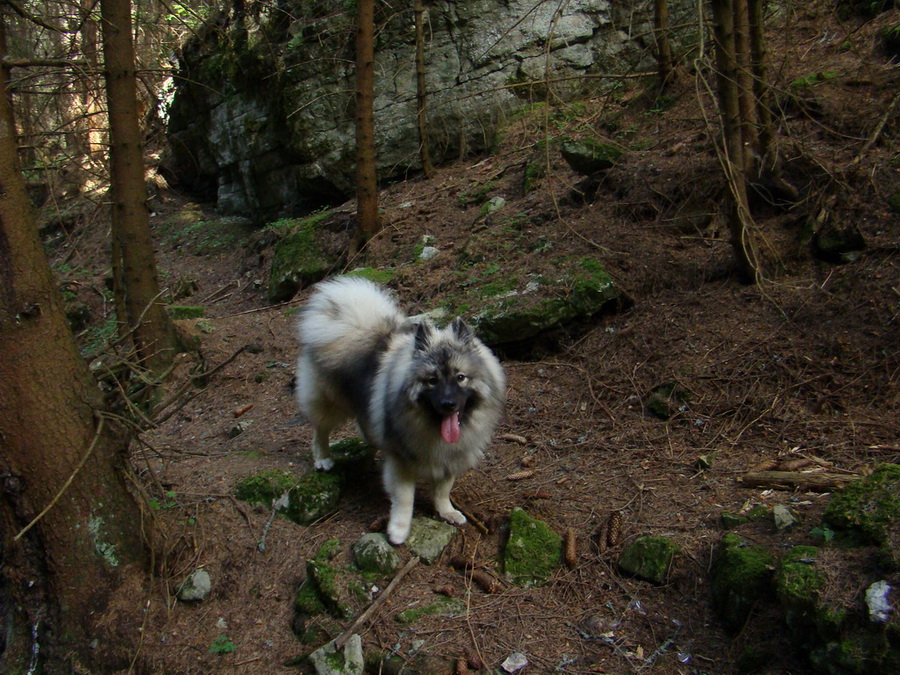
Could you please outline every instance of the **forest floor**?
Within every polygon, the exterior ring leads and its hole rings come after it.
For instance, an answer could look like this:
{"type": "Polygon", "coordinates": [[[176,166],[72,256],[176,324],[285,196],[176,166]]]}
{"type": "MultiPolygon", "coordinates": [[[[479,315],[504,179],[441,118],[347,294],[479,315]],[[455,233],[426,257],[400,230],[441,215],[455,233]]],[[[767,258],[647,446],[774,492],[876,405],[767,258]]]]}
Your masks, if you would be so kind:
{"type": "MultiPolygon", "coordinates": [[[[386,187],[380,195],[385,230],[347,267],[395,267],[391,287],[411,314],[438,306],[443,290],[503,273],[552,274],[554,260],[590,256],[600,261],[629,301],[623,307],[529,345],[498,351],[508,377],[508,407],[484,462],[458,483],[453,496],[487,531],[465,524],[442,560],[412,569],[362,634],[363,645],[408,657],[414,650],[495,669],[515,651],[526,655],[531,673],[735,673],[746,645],[764,640],[772,648],[764,673],[809,672],[779,619],[752,622],[737,636],[726,633],[710,605],[708,566],[721,531],[719,514],[758,505],[791,504],[804,522],[785,541],[808,542],[828,495],[745,487],[741,475],[767,461],[811,457],[834,472],[864,473],[878,463],[900,459],[898,388],[900,227],[886,199],[900,189],[896,113],[862,154],[900,87],[900,72],[875,49],[877,28],[897,11],[866,24],[840,23],[819,10],[797,9],[770,33],[773,77],[785,106],[780,118],[785,174],[805,198],[788,209],[757,203],[758,226],[780,263],[763,283],[743,286],[732,273],[732,251],[718,210],[724,187],[714,145],[712,100],[686,71],[663,96],[642,87],[573,107],[542,108],[509,123],[494,154],[441,166],[432,179],[415,178],[386,187]],[[513,507],[522,507],[560,534],[571,529],[577,537],[577,565],[561,566],[545,587],[525,589],[504,582],[500,593],[486,594],[447,562],[461,551],[496,573],[504,525],[513,507]],[[523,165],[549,146],[537,143],[548,134],[609,137],[628,149],[618,167],[593,183],[574,174],[556,152],[549,153],[550,170],[532,193],[522,194],[523,165]],[[682,549],[664,586],[622,576],[615,565],[621,545],[599,553],[591,537],[613,511],[624,517],[623,544],[642,534],[669,535],[682,549]],[[838,265],[814,259],[802,232],[817,216],[857,225],[868,245],[855,261],[838,265]],[[411,626],[396,622],[399,611],[432,602],[437,588],[450,586],[467,608],[456,618],[426,617],[411,626]],[[674,382],[686,393],[684,405],[667,421],[647,412],[645,398],[658,385],[674,382]],[[506,200],[505,208],[484,222],[469,195],[481,188],[506,200]],[[509,245],[477,251],[484,228],[506,227],[509,245]],[[441,253],[429,262],[414,261],[414,252],[428,233],[441,253]],[[815,84],[793,98],[789,83],[810,75],[815,84]],[[533,475],[515,481],[525,462],[533,475]]],[[[376,468],[352,483],[333,514],[306,528],[233,499],[235,484],[246,475],[268,469],[311,470],[310,428],[300,416],[289,388],[297,352],[292,325],[309,289],[274,307],[265,300],[268,250],[259,232],[221,240],[174,229],[172,223],[214,221],[216,215],[164,189],[153,200],[159,266],[165,283],[191,278],[197,285],[185,303],[207,307],[201,354],[208,369],[233,357],[180,410],[134,445],[133,465],[153,503],[159,554],[155,578],[134,577],[103,619],[117,634],[135,642],[135,670],[156,673],[296,673],[309,667],[286,664],[309,651],[292,632],[294,596],[305,575],[305,562],[331,537],[349,544],[384,517],[388,507],[376,468]],[[198,604],[176,602],[173,588],[200,565],[212,575],[212,595],[198,604]]],[[[106,227],[99,224],[71,234],[56,255],[80,273],[80,292],[99,299],[106,265],[106,227]]],[[[429,503],[419,499],[416,515],[432,515],[429,503]]]]}

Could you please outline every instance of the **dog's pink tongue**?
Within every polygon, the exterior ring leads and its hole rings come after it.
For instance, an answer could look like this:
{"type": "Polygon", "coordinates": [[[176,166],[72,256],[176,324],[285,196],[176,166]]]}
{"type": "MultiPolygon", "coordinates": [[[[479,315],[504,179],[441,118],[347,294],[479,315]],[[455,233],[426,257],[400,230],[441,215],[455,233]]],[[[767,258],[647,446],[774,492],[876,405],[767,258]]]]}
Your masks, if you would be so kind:
{"type": "Polygon", "coordinates": [[[456,443],[459,439],[460,435],[459,412],[455,412],[443,418],[441,425],[441,435],[444,441],[448,443],[456,443]]]}

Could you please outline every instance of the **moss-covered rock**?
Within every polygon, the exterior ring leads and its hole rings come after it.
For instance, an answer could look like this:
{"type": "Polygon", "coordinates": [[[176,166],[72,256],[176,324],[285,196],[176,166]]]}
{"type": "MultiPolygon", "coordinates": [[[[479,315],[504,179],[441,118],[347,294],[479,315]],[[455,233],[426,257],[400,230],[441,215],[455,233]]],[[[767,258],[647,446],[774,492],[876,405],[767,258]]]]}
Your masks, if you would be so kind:
{"type": "Polygon", "coordinates": [[[451,618],[463,615],[466,611],[466,606],[464,602],[457,598],[440,597],[433,602],[422,606],[414,607],[404,610],[398,613],[395,618],[399,623],[407,624],[411,624],[415,623],[425,616],[438,616],[451,618]]]}
{"type": "Polygon", "coordinates": [[[412,520],[409,536],[405,543],[407,548],[427,564],[434,564],[452,539],[456,535],[458,530],[455,526],[445,522],[427,518],[417,517],[412,520]]]}
{"type": "Polygon", "coordinates": [[[490,345],[507,344],[529,339],[541,333],[578,320],[584,320],[594,315],[619,298],[619,294],[612,280],[599,262],[591,258],[584,258],[574,261],[565,261],[560,265],[566,269],[556,282],[544,279],[521,290],[508,290],[488,299],[480,305],[479,312],[471,317],[470,321],[480,338],[490,345]]]}
{"type": "Polygon", "coordinates": [[[665,582],[675,556],[681,551],[680,547],[668,538],[657,536],[641,536],[623,550],[618,562],[618,567],[624,574],[637,577],[654,583],[661,584],[665,582]]]}
{"type": "Polygon", "coordinates": [[[653,388],[647,396],[645,402],[646,409],[652,414],[662,420],[667,420],[676,414],[686,409],[690,402],[690,392],[677,382],[665,382],[653,388]]]}
{"type": "Polygon", "coordinates": [[[186,320],[203,318],[205,315],[205,307],[201,306],[177,305],[168,305],[165,309],[172,320],[186,320]]]}
{"type": "Polygon", "coordinates": [[[307,582],[315,592],[317,599],[332,616],[343,619],[351,618],[368,598],[361,578],[349,568],[336,560],[341,551],[340,540],[332,539],[323,543],[315,557],[307,560],[306,564],[307,582]]]}
{"type": "Polygon", "coordinates": [[[836,531],[852,542],[862,544],[872,544],[880,546],[885,563],[892,568],[900,567],[900,464],[885,464],[876,467],[872,474],[854,482],[832,495],[823,517],[825,522],[836,531]]]}
{"type": "Polygon", "coordinates": [[[720,516],[720,521],[723,529],[732,529],[748,523],[757,522],[766,518],[770,511],[767,507],[761,504],[757,504],[745,513],[737,514],[727,511],[723,511],[720,516]]]}
{"type": "Polygon", "coordinates": [[[559,564],[562,553],[562,538],[551,530],[546,523],[530,516],[521,508],[516,508],[511,512],[509,526],[509,537],[503,552],[503,566],[506,574],[512,582],[520,586],[529,587],[542,585],[559,564]]]}
{"type": "Polygon", "coordinates": [[[827,577],[823,569],[819,548],[810,546],[796,546],[785,552],[776,576],[776,590],[784,610],[787,623],[796,636],[802,640],[822,638],[829,639],[838,635],[846,616],[846,609],[833,603],[822,592],[826,585],[827,577]]]}
{"type": "Polygon", "coordinates": [[[386,576],[397,570],[401,563],[400,557],[388,541],[384,534],[378,533],[367,533],[354,543],[352,550],[354,562],[358,569],[365,574],[376,576],[386,576]]]}
{"type": "Polygon", "coordinates": [[[753,608],[756,604],[770,595],[772,578],[775,567],[775,557],[762,546],[752,545],[743,537],[734,533],[726,533],[721,539],[714,556],[711,573],[712,581],[711,588],[713,603],[728,628],[733,631],[738,631],[743,627],[753,608]]]}
{"type": "Polygon", "coordinates": [[[288,472],[275,470],[246,477],[238,485],[235,492],[236,498],[252,503],[258,503],[277,509],[278,513],[299,524],[307,525],[317,520],[336,508],[341,492],[341,478],[337,474],[314,472],[297,477],[288,472]]]}
{"type": "Polygon", "coordinates": [[[388,269],[368,267],[353,269],[345,274],[348,276],[356,276],[364,278],[379,284],[386,285],[394,278],[396,272],[392,269],[388,269]]]}
{"type": "Polygon", "coordinates": [[[618,146],[608,143],[603,143],[592,139],[576,140],[566,139],[560,145],[560,150],[563,157],[573,170],[584,175],[589,175],[612,168],[621,157],[622,151],[618,146]]]}
{"type": "Polygon", "coordinates": [[[328,252],[320,243],[320,225],[330,212],[324,212],[310,217],[293,221],[289,233],[282,237],[274,247],[270,275],[268,296],[271,301],[278,302],[288,300],[301,288],[323,279],[335,266],[338,261],[338,257],[328,252]]]}

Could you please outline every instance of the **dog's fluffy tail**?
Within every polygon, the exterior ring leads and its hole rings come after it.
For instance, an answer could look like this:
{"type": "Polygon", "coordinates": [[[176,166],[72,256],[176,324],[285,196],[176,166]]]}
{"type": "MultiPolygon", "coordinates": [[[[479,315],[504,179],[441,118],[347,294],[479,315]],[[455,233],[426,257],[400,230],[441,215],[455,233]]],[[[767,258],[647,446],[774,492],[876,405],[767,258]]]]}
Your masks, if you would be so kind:
{"type": "Polygon", "coordinates": [[[371,281],[360,277],[342,276],[320,283],[301,312],[298,324],[299,339],[302,348],[314,353],[323,366],[334,366],[354,360],[354,356],[372,351],[374,346],[385,343],[390,335],[403,327],[407,319],[391,295],[371,281]]]}

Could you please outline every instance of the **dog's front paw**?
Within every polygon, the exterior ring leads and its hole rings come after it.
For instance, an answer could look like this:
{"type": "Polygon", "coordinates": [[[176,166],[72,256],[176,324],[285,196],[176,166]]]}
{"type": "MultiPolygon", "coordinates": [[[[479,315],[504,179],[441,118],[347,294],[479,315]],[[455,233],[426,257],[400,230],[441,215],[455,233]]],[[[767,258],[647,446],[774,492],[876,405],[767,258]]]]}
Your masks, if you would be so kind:
{"type": "Polygon", "coordinates": [[[467,521],[466,517],[458,510],[451,508],[447,510],[439,512],[440,517],[449,523],[459,526],[464,525],[467,521]]]}
{"type": "Polygon", "coordinates": [[[330,458],[324,458],[322,459],[316,459],[314,463],[315,469],[318,471],[331,471],[334,467],[334,460],[330,458]]]}
{"type": "Polygon", "coordinates": [[[396,546],[402,545],[409,536],[411,524],[408,520],[399,522],[392,519],[387,526],[387,536],[390,543],[396,546]]]}

